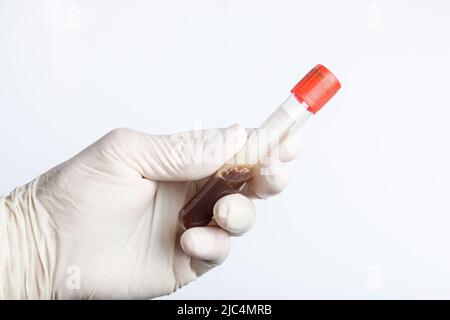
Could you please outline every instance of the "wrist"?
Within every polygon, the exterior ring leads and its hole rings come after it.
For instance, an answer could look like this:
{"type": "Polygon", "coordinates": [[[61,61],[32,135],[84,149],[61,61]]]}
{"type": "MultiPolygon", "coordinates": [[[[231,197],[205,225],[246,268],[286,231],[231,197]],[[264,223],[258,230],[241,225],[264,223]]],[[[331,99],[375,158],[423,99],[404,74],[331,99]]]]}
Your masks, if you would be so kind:
{"type": "Polygon", "coordinates": [[[53,238],[53,227],[51,227],[50,218],[47,213],[39,203],[35,194],[35,181],[16,189],[10,195],[0,198],[0,298],[7,299],[50,299],[52,295],[51,287],[55,253],[55,242],[53,238]]]}

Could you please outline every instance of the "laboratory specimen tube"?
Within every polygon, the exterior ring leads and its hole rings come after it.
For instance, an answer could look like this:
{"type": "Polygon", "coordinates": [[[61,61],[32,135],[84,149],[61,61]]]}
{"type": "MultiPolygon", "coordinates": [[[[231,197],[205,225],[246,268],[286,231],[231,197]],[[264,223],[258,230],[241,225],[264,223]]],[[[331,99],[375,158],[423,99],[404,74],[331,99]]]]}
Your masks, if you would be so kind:
{"type": "Polygon", "coordinates": [[[300,127],[309,116],[317,112],[334,96],[341,86],[338,80],[328,69],[321,65],[317,65],[291,90],[291,94],[286,99],[259,128],[250,133],[245,146],[229,161],[221,167],[183,207],[180,211],[180,219],[185,228],[200,227],[208,225],[213,220],[213,209],[217,200],[224,196],[241,192],[246,182],[257,174],[261,164],[270,161],[270,157],[277,157],[278,146],[281,141],[300,127]]]}

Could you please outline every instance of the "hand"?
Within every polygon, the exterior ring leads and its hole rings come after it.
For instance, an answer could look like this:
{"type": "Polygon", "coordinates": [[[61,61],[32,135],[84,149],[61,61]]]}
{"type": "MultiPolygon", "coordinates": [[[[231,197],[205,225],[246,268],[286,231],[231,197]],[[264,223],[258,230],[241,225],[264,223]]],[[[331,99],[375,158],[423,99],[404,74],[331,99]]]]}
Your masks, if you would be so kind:
{"type": "Polygon", "coordinates": [[[246,141],[246,131],[237,125],[226,129],[214,129],[174,135],[149,135],[126,129],[115,129],[71,159],[52,169],[28,184],[15,190],[7,198],[0,198],[0,269],[0,294],[10,298],[53,298],[62,299],[85,298],[151,298],[171,293],[225,260],[229,250],[229,235],[242,235],[251,228],[255,221],[255,209],[250,197],[264,198],[278,193],[285,187],[289,179],[283,161],[294,159],[298,150],[295,140],[283,141],[280,150],[280,160],[267,165],[278,167],[275,175],[258,175],[248,182],[241,194],[228,195],[220,199],[214,207],[215,221],[206,227],[188,229],[183,232],[178,215],[179,210],[201,184],[222,165],[217,161],[203,161],[210,154],[222,149],[224,161],[229,159],[242,148],[246,141]]]}

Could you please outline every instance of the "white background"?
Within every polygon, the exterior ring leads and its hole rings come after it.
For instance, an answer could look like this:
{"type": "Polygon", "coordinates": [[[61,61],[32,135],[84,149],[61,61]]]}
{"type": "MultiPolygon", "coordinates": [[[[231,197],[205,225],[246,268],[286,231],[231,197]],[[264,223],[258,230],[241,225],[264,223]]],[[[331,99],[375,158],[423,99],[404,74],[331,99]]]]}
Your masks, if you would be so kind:
{"type": "Polygon", "coordinates": [[[258,0],[48,1],[0,0],[0,194],[4,194],[70,157],[114,127],[127,127],[151,133],[165,133],[201,127],[222,127],[238,122],[247,127],[256,127],[282,101],[299,78],[318,62],[326,65],[340,78],[343,88],[333,101],[301,130],[303,152],[299,159],[291,164],[292,184],[282,195],[258,204],[258,223],[247,236],[233,240],[231,254],[227,262],[171,297],[180,298],[450,298],[450,102],[450,1],[331,1],[258,0]]]}

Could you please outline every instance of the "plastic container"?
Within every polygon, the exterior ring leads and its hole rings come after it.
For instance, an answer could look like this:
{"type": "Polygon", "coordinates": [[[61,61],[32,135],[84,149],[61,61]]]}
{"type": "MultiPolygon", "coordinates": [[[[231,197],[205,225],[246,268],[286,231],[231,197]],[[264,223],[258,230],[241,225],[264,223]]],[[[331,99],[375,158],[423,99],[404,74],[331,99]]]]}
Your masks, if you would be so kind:
{"type": "Polygon", "coordinates": [[[180,218],[185,228],[200,227],[208,225],[213,217],[213,209],[217,200],[226,195],[240,192],[247,181],[251,179],[258,171],[258,165],[267,161],[269,157],[276,157],[279,142],[300,127],[309,116],[317,112],[334,96],[341,86],[338,80],[328,69],[321,65],[317,65],[291,90],[291,94],[286,99],[259,128],[255,130],[249,135],[246,145],[229,161],[220,168],[204,185],[183,207],[180,211],[180,218]]]}

